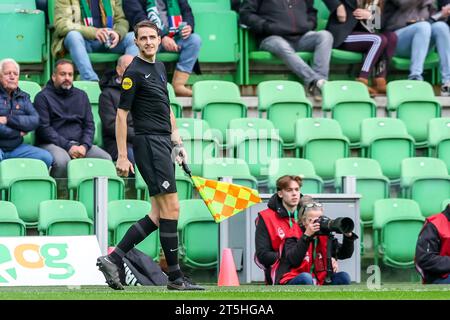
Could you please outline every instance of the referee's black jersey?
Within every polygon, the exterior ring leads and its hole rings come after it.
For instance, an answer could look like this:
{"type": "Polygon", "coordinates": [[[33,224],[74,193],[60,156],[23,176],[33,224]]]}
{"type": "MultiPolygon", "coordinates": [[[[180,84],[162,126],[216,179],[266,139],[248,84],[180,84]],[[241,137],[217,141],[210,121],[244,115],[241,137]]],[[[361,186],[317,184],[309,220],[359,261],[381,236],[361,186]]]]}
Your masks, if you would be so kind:
{"type": "Polygon", "coordinates": [[[135,135],[171,135],[170,108],[170,104],[168,95],[167,84],[166,71],[162,62],[150,63],[136,56],[130,64],[124,73],[121,88],[120,102],[118,107],[126,110],[130,110],[133,119],[135,135]]]}

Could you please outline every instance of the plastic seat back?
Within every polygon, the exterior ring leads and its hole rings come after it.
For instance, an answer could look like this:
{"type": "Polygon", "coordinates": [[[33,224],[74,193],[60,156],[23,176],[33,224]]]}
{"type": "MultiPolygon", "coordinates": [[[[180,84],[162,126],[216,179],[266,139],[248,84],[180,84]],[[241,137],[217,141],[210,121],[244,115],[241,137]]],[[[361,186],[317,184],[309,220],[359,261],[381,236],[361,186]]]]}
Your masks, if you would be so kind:
{"type": "Polygon", "coordinates": [[[76,236],[93,234],[93,223],[91,219],[89,219],[85,208],[81,202],[70,200],[48,200],[40,203],[39,210],[39,218],[38,229],[41,235],[56,236],[76,236]]]}
{"type": "Polygon", "coordinates": [[[306,98],[303,86],[298,82],[294,81],[273,80],[269,81],[264,81],[258,84],[257,88],[258,104],[258,110],[261,116],[262,112],[267,112],[267,119],[273,123],[283,141],[285,150],[294,148],[295,132],[295,123],[297,119],[311,117],[312,113],[312,106],[310,101],[306,98]]]}
{"type": "Polygon", "coordinates": [[[178,223],[178,229],[180,232],[181,253],[182,259],[185,265],[195,268],[200,268],[211,269],[216,267],[218,254],[218,224],[214,222],[212,216],[203,200],[197,199],[180,201],[180,217],[178,223]]]}
{"type": "Polygon", "coordinates": [[[233,177],[233,183],[245,186],[252,188],[257,188],[257,181],[255,177],[251,175],[249,167],[247,163],[243,159],[227,158],[215,158],[206,160],[203,164],[203,176],[208,179],[217,180],[222,177],[233,177]]]}
{"type": "Polygon", "coordinates": [[[440,117],[441,113],[441,107],[439,102],[436,98],[432,87],[430,83],[424,81],[408,80],[390,81],[387,85],[387,90],[386,94],[387,100],[387,108],[389,112],[396,112],[396,117],[404,121],[406,127],[408,132],[415,140],[417,146],[425,146],[427,143],[429,119],[440,117]]]}
{"type": "Polygon", "coordinates": [[[24,236],[26,232],[26,228],[25,224],[19,217],[17,210],[15,206],[12,202],[4,201],[0,201],[0,237],[5,237],[24,236]]]}
{"type": "Polygon", "coordinates": [[[376,105],[374,100],[370,98],[367,88],[364,84],[356,81],[327,81],[322,89],[323,97],[322,109],[326,112],[331,112],[332,118],[338,121],[341,126],[343,133],[349,140],[352,147],[359,147],[360,143],[361,125],[362,120],[368,118],[376,117],[376,105]]]}
{"type": "MultiPolygon", "coordinates": [[[[110,233],[110,245],[114,246],[118,244],[130,227],[137,221],[141,219],[151,211],[151,205],[148,201],[138,200],[115,200],[108,203],[108,229],[110,233]]],[[[159,242],[159,231],[155,231],[140,243],[136,247],[157,261],[159,260],[160,245],[159,242]]]]}
{"type": "Polygon", "coordinates": [[[429,120],[428,132],[429,156],[437,157],[445,162],[449,171],[450,171],[450,117],[444,118],[437,118],[429,120]]]}

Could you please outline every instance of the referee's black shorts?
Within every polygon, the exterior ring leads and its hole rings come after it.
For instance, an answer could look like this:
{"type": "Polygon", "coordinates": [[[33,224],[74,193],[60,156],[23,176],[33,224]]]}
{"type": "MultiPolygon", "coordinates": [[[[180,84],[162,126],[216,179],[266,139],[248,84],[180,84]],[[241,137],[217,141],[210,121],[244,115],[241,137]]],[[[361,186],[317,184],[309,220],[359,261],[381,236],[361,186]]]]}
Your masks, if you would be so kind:
{"type": "Polygon", "coordinates": [[[148,187],[150,196],[154,196],[159,194],[172,193],[177,192],[176,188],[175,171],[175,165],[171,159],[172,145],[170,135],[135,135],[133,142],[133,147],[136,164],[142,176],[148,187]]]}

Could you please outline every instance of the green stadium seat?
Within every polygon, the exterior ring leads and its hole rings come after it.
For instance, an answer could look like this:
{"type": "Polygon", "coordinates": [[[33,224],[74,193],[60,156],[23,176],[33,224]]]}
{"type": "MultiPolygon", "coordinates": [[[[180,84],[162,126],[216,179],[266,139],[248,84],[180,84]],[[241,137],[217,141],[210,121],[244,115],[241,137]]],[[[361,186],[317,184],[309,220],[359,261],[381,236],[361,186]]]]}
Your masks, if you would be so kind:
{"type": "Polygon", "coordinates": [[[11,12],[26,10],[36,10],[36,4],[35,0],[3,0],[1,1],[0,2],[0,13],[4,13],[11,12]]]}
{"type": "Polygon", "coordinates": [[[175,94],[173,86],[168,82],[167,84],[168,94],[169,92],[169,97],[171,108],[176,118],[178,118],[182,117],[183,113],[182,112],[183,108],[182,106],[177,99],[175,94]]]}
{"type": "Polygon", "coordinates": [[[24,158],[16,158],[0,161],[0,190],[2,190],[2,198],[12,202],[16,207],[20,217],[29,228],[38,225],[39,209],[40,201],[56,199],[56,183],[54,179],[49,176],[49,172],[45,163],[41,160],[24,158]]]}
{"type": "MultiPolygon", "coordinates": [[[[116,200],[108,202],[108,228],[110,237],[109,242],[111,246],[116,246],[121,240],[130,227],[137,221],[141,219],[151,211],[151,205],[148,201],[138,200],[116,200]]],[[[159,230],[153,232],[145,239],[135,247],[145,253],[156,261],[159,261],[160,246],[159,237],[159,230]]]]}
{"type": "Polygon", "coordinates": [[[382,168],[383,174],[391,180],[391,183],[397,183],[401,173],[401,161],[405,158],[413,157],[415,153],[414,148],[414,139],[408,134],[405,126],[402,120],[393,118],[371,118],[362,120],[361,129],[361,144],[363,156],[377,160],[382,168]]]}
{"type": "Polygon", "coordinates": [[[37,94],[42,90],[40,85],[37,83],[33,81],[20,80],[19,83],[19,88],[23,91],[29,94],[30,96],[31,101],[34,102],[34,99],[37,94]]]}
{"type": "MultiPolygon", "coordinates": [[[[19,83],[19,88],[23,91],[29,94],[30,96],[31,101],[34,102],[34,99],[37,94],[41,91],[41,87],[38,83],[31,81],[20,80],[19,83]]],[[[35,143],[35,131],[32,131],[27,133],[24,137],[24,143],[31,144],[29,145],[34,145],[35,143]]]]}
{"type": "Polygon", "coordinates": [[[258,84],[257,89],[259,115],[261,118],[263,112],[267,112],[267,119],[271,121],[279,132],[280,137],[283,139],[283,149],[293,149],[295,145],[295,123],[297,119],[312,117],[312,105],[309,99],[306,98],[304,88],[299,82],[294,81],[272,80],[270,81],[264,81],[258,84]]]}
{"type": "MultiPolygon", "coordinates": [[[[179,200],[187,199],[191,199],[193,194],[193,184],[191,179],[186,176],[180,166],[176,165],[175,168],[175,175],[177,191],[179,200]]],[[[146,183],[138,169],[135,165],[135,187],[137,191],[137,200],[143,200],[149,201],[149,197],[148,188],[146,183]]]]}
{"type": "Polygon", "coordinates": [[[375,265],[379,265],[379,255],[381,255],[384,263],[389,266],[399,268],[410,268],[414,266],[414,259],[417,241],[419,233],[423,226],[424,218],[421,213],[419,206],[415,201],[408,199],[380,199],[375,202],[374,207],[374,218],[373,222],[374,240],[374,248],[375,252],[374,259],[375,265]]]}
{"type": "Polygon", "coordinates": [[[218,235],[219,229],[218,225],[214,220],[206,205],[202,199],[193,199],[180,201],[180,216],[178,222],[178,229],[180,233],[179,241],[180,243],[180,257],[182,262],[185,266],[197,269],[211,269],[216,268],[218,255],[218,235]]]}
{"type": "Polygon", "coordinates": [[[108,201],[124,199],[124,181],[117,175],[115,166],[112,161],[103,159],[87,158],[82,159],[72,159],[68,164],[68,183],[69,195],[71,200],[78,200],[84,204],[88,213],[88,217],[92,219],[94,215],[94,177],[108,177],[108,201]]]}
{"type": "Polygon", "coordinates": [[[8,237],[21,236],[25,236],[26,226],[22,219],[20,219],[17,210],[15,206],[12,202],[4,201],[0,201],[0,237],[8,237]]]}
{"type": "Polygon", "coordinates": [[[38,230],[40,235],[55,236],[72,236],[89,235],[93,234],[93,221],[89,219],[85,208],[83,204],[77,201],[69,200],[48,200],[40,202],[39,211],[39,217],[38,230]]]}
{"type": "Polygon", "coordinates": [[[222,80],[230,80],[238,84],[244,84],[244,75],[243,34],[241,29],[238,25],[238,13],[231,10],[229,1],[225,0],[215,0],[211,1],[189,1],[195,20],[195,33],[199,35],[202,41],[198,59],[202,68],[202,75],[194,75],[189,79],[193,83],[199,80],[213,79],[222,80]],[[204,72],[208,69],[208,74],[204,72]]]}
{"type": "MultiPolygon", "coordinates": [[[[431,76],[431,83],[434,84],[438,83],[439,71],[438,69],[439,65],[439,55],[436,51],[432,51],[428,53],[428,54],[424,62],[423,67],[424,70],[431,70],[432,75],[431,76]]],[[[411,59],[403,57],[395,56],[392,58],[391,65],[394,70],[398,70],[409,71],[410,66],[411,62],[411,59]]]]}
{"type": "Polygon", "coordinates": [[[343,183],[342,178],[345,176],[354,176],[356,180],[356,193],[361,194],[360,205],[360,218],[362,226],[369,226],[373,223],[374,209],[374,201],[381,199],[389,198],[389,181],[382,173],[381,167],[377,161],[372,159],[351,157],[351,158],[340,159],[336,160],[335,184],[336,192],[338,193],[343,192],[343,183]]]}
{"type": "Polygon", "coordinates": [[[432,86],[428,82],[412,80],[398,80],[396,81],[390,81],[387,85],[387,108],[390,115],[396,111],[396,118],[403,120],[410,135],[415,139],[416,147],[425,147],[427,144],[429,120],[441,116],[441,107],[439,102],[436,98],[432,86]]]}
{"type": "Polygon", "coordinates": [[[230,0],[189,0],[189,4],[193,12],[202,11],[216,11],[231,10],[230,0]]]}
{"type": "Polygon", "coordinates": [[[46,82],[50,74],[50,67],[49,46],[45,21],[45,15],[43,11],[35,10],[35,8],[22,8],[23,11],[9,11],[6,6],[3,10],[0,5],[0,29],[5,31],[0,34],[0,41],[4,49],[0,51],[0,60],[6,58],[11,58],[21,65],[21,79],[36,78],[42,85],[46,82]]]}
{"type": "Polygon", "coordinates": [[[315,194],[323,192],[323,180],[316,173],[312,162],[306,159],[292,158],[280,158],[278,159],[271,159],[269,164],[268,173],[268,184],[269,192],[273,193],[276,192],[276,182],[278,178],[284,175],[297,175],[302,177],[302,183],[301,192],[304,194],[315,194]]]}
{"type": "Polygon", "coordinates": [[[401,177],[400,184],[403,193],[403,197],[415,200],[419,205],[422,213],[426,218],[441,211],[441,203],[450,196],[450,177],[445,163],[441,159],[422,157],[416,157],[403,159],[401,165],[401,177]]]}
{"type": "Polygon", "coordinates": [[[247,116],[247,107],[241,99],[239,88],[235,83],[226,81],[213,80],[197,81],[193,86],[192,110],[196,113],[201,112],[201,118],[207,121],[211,128],[218,129],[225,140],[226,138],[226,131],[230,120],[242,118],[247,116]]]}
{"type": "Polygon", "coordinates": [[[335,119],[319,118],[309,118],[307,119],[299,119],[296,123],[296,157],[310,160],[314,165],[317,174],[323,179],[325,183],[331,182],[334,178],[335,174],[335,160],[348,157],[349,151],[349,141],[343,134],[339,124],[335,119]]]}
{"type": "Polygon", "coordinates": [[[361,123],[363,119],[375,117],[377,108],[374,100],[370,98],[367,88],[364,84],[354,81],[327,81],[322,89],[323,98],[322,109],[325,112],[330,112],[332,118],[338,121],[341,126],[343,133],[350,141],[350,147],[360,148],[361,123]]]}
{"type": "Polygon", "coordinates": [[[94,139],[93,143],[101,147],[103,145],[102,136],[102,130],[101,119],[99,115],[99,99],[101,92],[100,86],[99,86],[98,82],[94,81],[74,81],[73,86],[79,89],[84,91],[88,96],[89,101],[91,105],[92,114],[95,125],[95,130],[94,139]]]}
{"type": "Polygon", "coordinates": [[[445,118],[441,118],[431,119],[428,126],[428,155],[439,158],[445,162],[450,173],[450,117],[445,118]]]}
{"type": "Polygon", "coordinates": [[[209,128],[209,124],[205,120],[190,118],[176,118],[176,124],[179,132],[188,155],[188,160],[187,162],[191,170],[193,175],[200,176],[202,175],[202,164],[205,159],[214,158],[219,154],[219,142],[221,138],[221,134],[209,128]],[[215,135],[219,136],[216,139],[215,135]]]}
{"type": "Polygon", "coordinates": [[[207,159],[203,164],[203,177],[209,179],[217,180],[222,177],[233,177],[233,183],[256,189],[257,187],[257,181],[255,177],[251,175],[249,167],[247,163],[243,159],[227,158],[215,158],[211,159],[207,159]]]}
{"type": "MultiPolygon", "coordinates": [[[[259,48],[254,34],[245,28],[244,33],[244,46],[246,49],[244,56],[245,62],[245,84],[249,85],[252,84],[256,84],[262,81],[278,79],[281,80],[298,80],[298,78],[293,74],[284,70],[281,72],[270,71],[270,66],[282,66],[286,64],[283,61],[268,51],[264,51],[259,48]],[[261,75],[261,70],[264,66],[268,66],[261,75]],[[259,68],[259,74],[257,71],[259,68]]],[[[307,63],[311,61],[313,57],[313,52],[303,52],[297,52],[298,56],[307,63]]]]}
{"type": "Polygon", "coordinates": [[[239,119],[234,119],[229,122],[229,127],[227,140],[236,158],[240,158],[246,161],[250,169],[250,173],[254,176],[261,182],[266,182],[268,173],[268,169],[269,163],[272,158],[280,158],[283,153],[283,142],[270,120],[258,118],[243,118],[239,119]]]}

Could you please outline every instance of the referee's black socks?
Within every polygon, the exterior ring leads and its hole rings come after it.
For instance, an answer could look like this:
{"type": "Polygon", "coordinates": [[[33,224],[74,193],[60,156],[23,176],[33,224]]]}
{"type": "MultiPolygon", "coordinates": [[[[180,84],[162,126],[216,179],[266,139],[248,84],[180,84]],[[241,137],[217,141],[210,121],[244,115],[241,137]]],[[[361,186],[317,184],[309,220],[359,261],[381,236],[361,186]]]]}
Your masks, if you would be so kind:
{"type": "Polygon", "coordinates": [[[151,219],[147,214],[146,216],[139,220],[128,229],[128,230],[113,252],[109,256],[110,258],[115,264],[120,265],[122,264],[122,259],[125,255],[128,252],[135,246],[145,239],[149,235],[154,231],[158,229],[158,227],[151,219]]]}
{"type": "Polygon", "coordinates": [[[178,278],[183,276],[178,263],[178,245],[177,220],[172,220],[160,218],[160,230],[160,241],[166,260],[168,267],[168,273],[169,281],[172,281],[178,278]]]}

